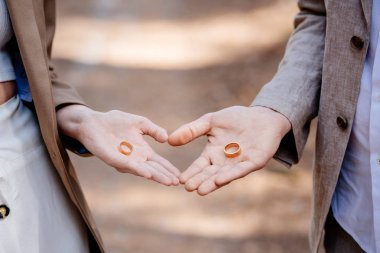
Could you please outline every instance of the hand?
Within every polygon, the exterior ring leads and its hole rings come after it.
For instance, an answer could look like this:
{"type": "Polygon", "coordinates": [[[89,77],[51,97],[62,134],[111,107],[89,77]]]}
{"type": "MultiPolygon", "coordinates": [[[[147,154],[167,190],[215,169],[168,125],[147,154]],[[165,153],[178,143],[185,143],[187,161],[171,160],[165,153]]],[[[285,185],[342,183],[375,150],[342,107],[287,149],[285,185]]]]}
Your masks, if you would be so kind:
{"type": "Polygon", "coordinates": [[[62,133],[79,141],[94,155],[109,165],[117,169],[119,172],[128,173],[144,177],[165,185],[179,185],[178,177],[180,173],[171,163],[153,151],[153,150],[144,139],[142,135],[148,135],[154,138],[157,142],[163,143],[167,141],[168,137],[166,130],[156,125],[149,120],[143,117],[119,111],[112,111],[104,113],[91,110],[91,109],[82,105],[72,105],[61,108],[57,113],[57,117],[58,125],[62,133]],[[118,149],[120,142],[125,140],[132,144],[134,148],[130,156],[122,155],[118,149]]]}
{"type": "Polygon", "coordinates": [[[197,190],[198,194],[202,195],[206,195],[227,184],[234,180],[241,178],[256,170],[263,168],[276,152],[283,137],[291,128],[290,123],[286,117],[270,109],[262,107],[249,107],[235,106],[213,113],[207,114],[196,120],[181,127],[169,136],[169,144],[176,146],[185,144],[203,135],[207,135],[208,141],[205,148],[199,158],[195,160],[191,166],[180,176],[180,182],[184,184],[187,191],[192,191],[197,190]],[[224,147],[230,142],[239,142],[242,151],[240,155],[234,158],[227,158],[224,153],[224,147]]]}

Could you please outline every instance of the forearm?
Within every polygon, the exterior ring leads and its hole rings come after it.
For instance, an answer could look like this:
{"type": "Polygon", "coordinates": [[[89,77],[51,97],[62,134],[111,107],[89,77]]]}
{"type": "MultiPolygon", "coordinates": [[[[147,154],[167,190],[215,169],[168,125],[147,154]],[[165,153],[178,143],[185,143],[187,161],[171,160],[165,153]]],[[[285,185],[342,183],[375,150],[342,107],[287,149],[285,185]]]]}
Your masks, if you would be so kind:
{"type": "Polygon", "coordinates": [[[273,104],[275,110],[285,115],[292,121],[297,121],[297,118],[308,119],[315,117],[317,112],[322,73],[323,58],[324,54],[326,25],[326,15],[323,0],[317,1],[308,0],[299,2],[300,11],[295,19],[295,24],[296,28],[289,40],[285,54],[277,72],[271,81],[264,87],[255,100],[253,104],[258,105],[262,103],[266,107],[268,102],[273,104]]]}
{"type": "Polygon", "coordinates": [[[274,78],[266,85],[262,89],[252,104],[252,106],[261,106],[269,108],[283,115],[290,121],[292,128],[288,135],[285,136],[277,154],[277,158],[290,165],[298,162],[302,153],[309,131],[310,121],[318,115],[319,99],[320,93],[325,42],[326,22],[326,16],[324,0],[304,0],[299,2],[300,11],[295,20],[296,29],[289,40],[284,57],[274,78]]]}
{"type": "Polygon", "coordinates": [[[60,132],[65,135],[80,141],[81,130],[81,126],[84,121],[89,120],[96,112],[84,105],[74,104],[75,105],[70,105],[60,108],[57,112],[57,121],[60,132]]]}

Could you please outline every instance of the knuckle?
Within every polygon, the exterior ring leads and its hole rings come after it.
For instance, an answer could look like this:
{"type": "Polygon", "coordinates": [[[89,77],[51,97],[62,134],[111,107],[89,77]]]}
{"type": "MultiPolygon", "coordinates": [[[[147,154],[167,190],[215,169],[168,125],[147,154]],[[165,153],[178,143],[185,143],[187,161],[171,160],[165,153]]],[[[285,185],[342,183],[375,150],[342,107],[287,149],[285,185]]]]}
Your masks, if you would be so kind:
{"type": "Polygon", "coordinates": [[[154,127],[153,129],[152,127],[152,135],[154,136],[158,136],[160,132],[158,128],[154,127]]]}
{"type": "Polygon", "coordinates": [[[147,117],[142,116],[138,116],[138,120],[139,122],[143,122],[146,123],[150,121],[146,118],[147,117]]]}
{"type": "Polygon", "coordinates": [[[214,118],[216,113],[214,112],[209,113],[205,114],[202,118],[205,122],[209,123],[212,122],[213,118],[214,118]]]}
{"type": "Polygon", "coordinates": [[[139,124],[141,126],[150,126],[148,125],[152,122],[149,119],[143,116],[136,116],[136,120],[137,124],[139,124]]]}
{"type": "Polygon", "coordinates": [[[197,128],[193,125],[189,125],[189,130],[192,137],[196,136],[197,132],[197,128]]]}
{"type": "Polygon", "coordinates": [[[242,107],[240,106],[234,105],[236,106],[231,106],[230,108],[234,110],[236,110],[242,107]]]}
{"type": "Polygon", "coordinates": [[[208,119],[212,118],[215,113],[216,112],[208,112],[210,113],[206,113],[203,117],[203,118],[208,119]]]}
{"type": "Polygon", "coordinates": [[[108,111],[109,116],[110,115],[114,115],[117,116],[121,114],[122,112],[118,110],[112,110],[108,111]]]}

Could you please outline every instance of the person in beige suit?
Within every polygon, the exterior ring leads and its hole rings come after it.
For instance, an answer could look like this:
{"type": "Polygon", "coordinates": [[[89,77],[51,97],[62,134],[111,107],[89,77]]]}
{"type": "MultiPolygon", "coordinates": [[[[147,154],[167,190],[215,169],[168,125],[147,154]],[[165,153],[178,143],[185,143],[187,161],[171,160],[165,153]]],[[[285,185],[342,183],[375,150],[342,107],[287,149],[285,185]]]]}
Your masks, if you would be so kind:
{"type": "Polygon", "coordinates": [[[311,253],[320,250],[323,239],[326,252],[380,252],[380,148],[378,144],[380,140],[380,91],[380,0],[298,0],[300,10],[295,19],[295,30],[289,40],[285,55],[274,78],[264,86],[250,107],[236,106],[205,115],[196,120],[181,127],[169,136],[169,143],[175,146],[185,144],[202,135],[207,135],[208,142],[200,157],[179,177],[188,191],[196,191],[201,195],[206,195],[235,180],[263,168],[272,157],[289,167],[299,161],[307,139],[311,120],[318,116],[318,121],[313,184],[313,209],[310,239],[311,253]]]}
{"type": "Polygon", "coordinates": [[[69,159],[65,147],[71,148],[76,152],[88,151],[119,171],[144,177],[169,186],[178,184],[179,171],[169,162],[157,154],[143,139],[143,135],[149,135],[159,142],[166,142],[168,138],[167,132],[144,117],[117,111],[103,113],[94,111],[87,107],[72,87],[58,80],[51,62],[51,53],[55,27],[55,0],[0,0],[0,184],[0,252],[23,253],[69,253],[104,252],[103,244],[94,223],[77,179],[76,173],[69,159]]]}

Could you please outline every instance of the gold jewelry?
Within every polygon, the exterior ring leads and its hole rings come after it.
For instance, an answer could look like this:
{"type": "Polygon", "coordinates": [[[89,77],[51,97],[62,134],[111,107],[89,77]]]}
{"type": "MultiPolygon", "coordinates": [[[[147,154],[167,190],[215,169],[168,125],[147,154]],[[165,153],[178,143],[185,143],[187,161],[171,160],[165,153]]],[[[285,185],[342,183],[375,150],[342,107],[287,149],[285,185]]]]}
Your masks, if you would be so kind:
{"type": "Polygon", "coordinates": [[[118,148],[119,152],[127,156],[131,155],[131,154],[133,150],[133,145],[126,141],[122,141],[119,145],[118,148]]]}
{"type": "Polygon", "coordinates": [[[224,153],[227,158],[234,158],[240,155],[241,153],[241,149],[240,144],[236,142],[232,142],[232,143],[227,144],[224,149],[224,153]]]}

